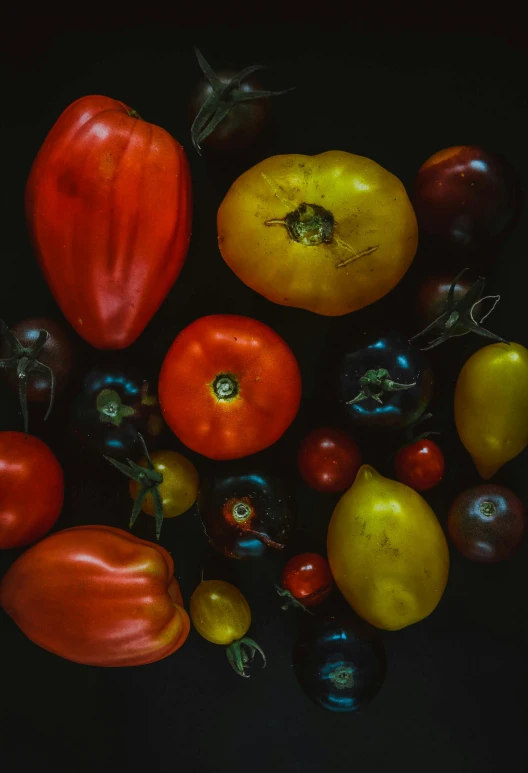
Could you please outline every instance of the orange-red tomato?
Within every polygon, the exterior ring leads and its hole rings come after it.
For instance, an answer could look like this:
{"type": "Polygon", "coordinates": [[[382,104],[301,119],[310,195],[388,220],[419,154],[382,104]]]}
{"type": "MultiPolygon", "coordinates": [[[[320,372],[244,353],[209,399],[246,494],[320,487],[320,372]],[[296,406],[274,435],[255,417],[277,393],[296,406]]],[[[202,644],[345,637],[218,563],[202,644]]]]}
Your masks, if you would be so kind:
{"type": "Polygon", "coordinates": [[[445,462],[443,452],[435,442],[426,438],[422,438],[399,449],[395,458],[395,469],[398,480],[417,491],[423,491],[431,489],[440,482],[444,474],[445,462]]]}
{"type": "Polygon", "coordinates": [[[303,606],[310,607],[320,604],[329,596],[333,586],[333,578],[328,563],[324,557],[316,553],[309,552],[297,555],[291,558],[284,567],[281,578],[284,589],[296,600],[301,602],[303,606]]]}
{"type": "Polygon", "coordinates": [[[190,627],[190,620],[183,606],[180,590],[174,575],[174,565],[170,554],[161,546],[139,539],[128,532],[110,526],[79,526],[55,533],[33,546],[19,557],[4,576],[0,585],[0,604],[31,641],[41,647],[68,660],[88,665],[107,666],[133,666],[155,662],[175,652],[186,640],[190,627]]]}
{"type": "Polygon", "coordinates": [[[185,445],[209,458],[220,460],[240,458],[257,452],[275,443],[292,422],[298,410],[301,394],[301,377],[297,362],[287,343],[268,326],[256,320],[236,315],[211,315],[196,320],[177,336],[167,354],[161,370],[159,385],[159,402],[166,422],[185,445]]]}

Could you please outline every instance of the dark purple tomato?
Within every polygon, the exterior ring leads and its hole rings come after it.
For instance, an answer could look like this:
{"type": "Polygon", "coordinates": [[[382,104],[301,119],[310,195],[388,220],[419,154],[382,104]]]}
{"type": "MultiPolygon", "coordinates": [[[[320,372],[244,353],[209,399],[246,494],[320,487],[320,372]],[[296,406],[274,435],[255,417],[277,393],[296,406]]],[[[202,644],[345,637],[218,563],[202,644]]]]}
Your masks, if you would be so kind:
{"type": "MultiPolygon", "coordinates": [[[[227,114],[210,134],[202,140],[197,139],[197,144],[202,148],[212,151],[232,151],[245,149],[257,139],[270,123],[271,115],[271,104],[268,99],[262,98],[234,103],[227,114]]],[[[214,89],[207,79],[203,78],[198,84],[190,102],[190,116],[193,121],[206,101],[214,100],[214,89]]],[[[263,86],[257,78],[250,75],[237,89],[245,94],[264,90],[263,86]]],[[[227,84],[238,74],[232,70],[222,70],[215,73],[222,83],[227,84]]]]}
{"type": "Polygon", "coordinates": [[[51,410],[54,398],[62,392],[67,385],[73,369],[73,349],[69,338],[59,322],[46,318],[29,318],[19,322],[10,329],[0,320],[0,332],[2,336],[0,344],[0,368],[6,372],[7,380],[11,388],[20,394],[25,427],[27,432],[28,419],[26,402],[48,402],[51,410]]]}
{"type": "Polygon", "coordinates": [[[338,617],[321,618],[305,616],[293,654],[294,671],[302,689],[313,701],[326,710],[337,712],[358,712],[365,708],[381,688],[385,677],[386,663],[384,647],[378,632],[349,612],[338,617]]]}
{"type": "Polygon", "coordinates": [[[526,510],[519,497],[506,487],[493,484],[483,484],[465,491],[456,498],[449,511],[448,520],[448,531],[453,542],[459,551],[469,559],[480,562],[491,563],[508,558],[520,547],[526,527],[526,510]]]}
{"type": "Polygon", "coordinates": [[[300,446],[297,457],[299,470],[304,480],[311,488],[324,493],[341,493],[351,486],[362,463],[362,457],[358,446],[352,438],[341,430],[331,427],[320,427],[313,430],[305,437],[300,446]]]}
{"type": "Polygon", "coordinates": [[[437,236],[459,247],[488,250],[490,243],[497,243],[510,232],[517,222],[522,205],[522,193],[518,177],[512,167],[500,157],[478,146],[454,146],[435,153],[420,168],[415,183],[413,202],[420,230],[424,233],[437,236]]]}
{"type": "Polygon", "coordinates": [[[206,534],[211,544],[228,558],[243,559],[259,558],[273,552],[284,548],[292,532],[294,521],[287,494],[280,480],[264,471],[237,466],[236,474],[220,475],[206,480],[200,490],[198,501],[198,508],[206,534]]]}
{"type": "MultiPolygon", "coordinates": [[[[447,307],[448,294],[455,277],[454,273],[428,277],[420,286],[417,298],[417,321],[423,329],[443,314],[447,307]]],[[[465,275],[457,280],[454,289],[453,302],[457,303],[463,299],[475,280],[465,275]]],[[[482,314],[477,306],[475,317],[477,322],[482,314]]]]}

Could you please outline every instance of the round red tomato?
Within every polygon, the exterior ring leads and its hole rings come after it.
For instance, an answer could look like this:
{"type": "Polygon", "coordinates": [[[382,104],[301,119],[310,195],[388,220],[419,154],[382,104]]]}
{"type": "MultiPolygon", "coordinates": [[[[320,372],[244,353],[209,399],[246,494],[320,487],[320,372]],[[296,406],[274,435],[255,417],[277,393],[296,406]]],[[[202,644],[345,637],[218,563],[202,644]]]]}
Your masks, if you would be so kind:
{"type": "Polygon", "coordinates": [[[321,427],[310,432],[301,443],[298,454],[298,465],[300,473],[307,484],[317,491],[331,493],[341,493],[351,486],[362,463],[361,453],[356,443],[343,431],[330,427],[321,427]]]}
{"type": "Polygon", "coordinates": [[[270,446],[280,438],[297,414],[301,395],[301,377],[297,362],[287,343],[268,326],[256,320],[236,315],[211,315],[196,320],[177,336],[166,356],[161,371],[159,385],[159,401],[166,423],[187,447],[212,459],[225,460],[245,457],[270,446]]]}
{"type": "Polygon", "coordinates": [[[325,558],[316,553],[308,552],[292,557],[286,564],[283,570],[281,579],[283,587],[286,592],[280,595],[287,595],[294,600],[307,607],[314,606],[325,600],[332,590],[333,580],[329,565],[325,558]]]}
{"type": "Polygon", "coordinates": [[[418,491],[424,491],[432,488],[438,484],[443,477],[445,464],[443,452],[435,442],[424,438],[403,447],[397,453],[395,459],[395,469],[398,480],[418,491]]]}
{"type": "Polygon", "coordinates": [[[48,532],[54,525],[62,508],[64,493],[63,473],[60,464],[48,446],[36,437],[17,432],[5,431],[0,433],[0,549],[21,547],[31,544],[48,532]]]}

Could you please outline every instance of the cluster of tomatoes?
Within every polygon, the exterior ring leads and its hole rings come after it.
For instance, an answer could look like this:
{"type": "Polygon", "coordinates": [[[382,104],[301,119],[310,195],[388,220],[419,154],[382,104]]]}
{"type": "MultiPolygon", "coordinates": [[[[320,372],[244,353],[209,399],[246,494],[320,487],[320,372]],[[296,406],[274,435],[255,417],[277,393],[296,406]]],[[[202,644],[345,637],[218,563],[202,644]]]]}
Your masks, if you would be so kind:
{"type": "MultiPolygon", "coordinates": [[[[424,278],[418,294],[417,312],[424,329],[412,339],[400,332],[376,331],[349,343],[331,380],[333,399],[341,411],[342,427],[316,427],[303,439],[298,452],[298,471],[307,484],[320,493],[341,494],[328,528],[327,558],[310,551],[286,561],[278,590],[283,607],[294,606],[309,614],[294,654],[295,671],[305,691],[324,708],[354,712],[368,703],[382,684],[386,662],[378,630],[397,630],[429,616],[440,600],[448,580],[449,556],[445,535],[432,509],[420,494],[441,483],[445,459],[431,432],[420,433],[434,389],[433,370],[425,352],[470,331],[493,341],[476,352],[463,367],[456,386],[454,413],[459,436],[485,480],[528,445],[528,350],[484,328],[484,279],[453,270],[449,275],[424,278]],[[393,457],[395,479],[384,477],[363,461],[354,430],[381,437],[403,430],[408,438],[393,457]],[[336,585],[352,609],[347,615],[318,614],[336,585]]],[[[294,508],[281,478],[245,460],[280,439],[297,416],[302,394],[301,372],[291,347],[265,323],[247,317],[219,314],[199,318],[179,332],[165,356],[156,388],[140,371],[115,365],[89,371],[69,406],[71,434],[129,478],[132,528],[141,511],[154,517],[157,541],[164,521],[197,507],[209,543],[228,559],[258,559],[285,548],[295,528],[294,508]],[[187,456],[158,446],[166,425],[192,451],[216,461],[242,460],[203,481],[187,456]]],[[[419,170],[412,203],[399,179],[371,160],[343,152],[268,157],[239,177],[228,191],[217,214],[221,256],[243,282],[274,302],[333,317],[355,311],[385,296],[401,279],[415,257],[419,231],[432,246],[472,265],[495,251],[519,218],[519,194],[514,174],[505,161],[481,148],[462,146],[435,153],[419,170]]],[[[64,472],[50,448],[29,433],[28,403],[48,401],[48,413],[71,379],[74,354],[68,333],[54,320],[36,318],[1,328],[0,368],[20,397],[25,432],[0,432],[0,549],[32,546],[13,563],[0,584],[0,604],[32,641],[70,661],[103,666],[140,665],[167,657],[184,643],[190,628],[170,555],[163,547],[107,525],[73,527],[46,536],[59,518],[64,499],[64,472]],[[107,596],[103,614],[92,602],[107,596]]],[[[183,149],[167,132],[142,120],[133,108],[101,96],[81,98],[64,110],[35,159],[26,190],[26,216],[35,254],[59,306],[75,331],[96,349],[125,349],[143,332],[179,274],[191,237],[191,194],[189,168],[183,149]]],[[[198,51],[206,80],[195,97],[192,137],[195,148],[238,148],[266,126],[270,93],[254,80],[253,71],[215,74],[198,51]]],[[[485,484],[461,493],[450,509],[447,528],[454,544],[468,558],[489,563],[511,556],[520,544],[527,520],[519,497],[501,485],[485,484]]],[[[196,630],[209,641],[226,646],[229,663],[242,677],[261,648],[248,634],[251,610],[241,591],[222,580],[204,580],[193,593],[188,610],[196,630]]]]}

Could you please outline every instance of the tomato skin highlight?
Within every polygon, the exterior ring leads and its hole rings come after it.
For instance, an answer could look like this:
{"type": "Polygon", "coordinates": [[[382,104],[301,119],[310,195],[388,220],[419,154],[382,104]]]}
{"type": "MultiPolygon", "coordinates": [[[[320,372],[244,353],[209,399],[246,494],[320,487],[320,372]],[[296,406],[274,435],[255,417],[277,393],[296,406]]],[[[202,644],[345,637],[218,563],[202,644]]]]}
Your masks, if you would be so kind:
{"type": "Polygon", "coordinates": [[[61,511],[64,497],[64,478],[62,468],[51,449],[36,437],[18,432],[5,431],[0,433],[0,549],[23,547],[37,541],[53,527],[61,511]]]}
{"type": "Polygon", "coordinates": [[[191,189],[188,163],[182,146],[162,128],[144,121],[130,108],[118,100],[98,95],[81,97],[66,108],[48,134],[33,164],[26,186],[25,206],[27,223],[35,254],[54,297],[70,324],[91,345],[100,349],[124,349],[138,337],[159,307],[178,276],[186,256],[191,232],[191,189]]]}
{"type": "Polygon", "coordinates": [[[303,440],[298,451],[298,465],[301,476],[310,487],[322,493],[341,493],[351,486],[362,463],[361,453],[356,443],[344,431],[331,427],[321,427],[311,431],[303,440]]]}
{"type": "Polygon", "coordinates": [[[328,563],[324,557],[316,553],[305,553],[292,557],[286,564],[282,572],[281,580],[283,588],[289,592],[294,599],[301,602],[303,606],[308,607],[315,606],[323,602],[331,592],[333,587],[333,578],[328,563]]]}
{"type": "Polygon", "coordinates": [[[165,358],[159,378],[159,399],[163,415],[168,425],[186,446],[207,457],[217,460],[237,459],[257,452],[275,443],[287,429],[297,414],[301,395],[301,375],[295,356],[285,341],[268,326],[256,320],[236,315],[213,315],[199,318],[178,334],[165,358]]]}
{"type": "Polygon", "coordinates": [[[417,491],[423,491],[431,489],[439,483],[443,476],[445,467],[444,455],[438,445],[425,437],[401,448],[397,453],[395,459],[395,469],[398,480],[417,491]]]}
{"type": "Polygon", "coordinates": [[[161,546],[140,539],[127,532],[113,527],[92,525],[75,527],[52,534],[21,555],[5,574],[0,585],[0,605],[34,643],[63,658],[82,664],[108,667],[140,665],[155,662],[175,652],[187,639],[191,622],[184,609],[171,555],[161,546]]]}
{"type": "Polygon", "coordinates": [[[467,490],[458,495],[450,508],[448,518],[448,529],[450,537],[457,548],[465,557],[471,560],[484,563],[492,563],[509,558],[516,552],[522,543],[527,527],[526,509],[517,495],[506,487],[492,484],[483,484],[467,490]]]}

